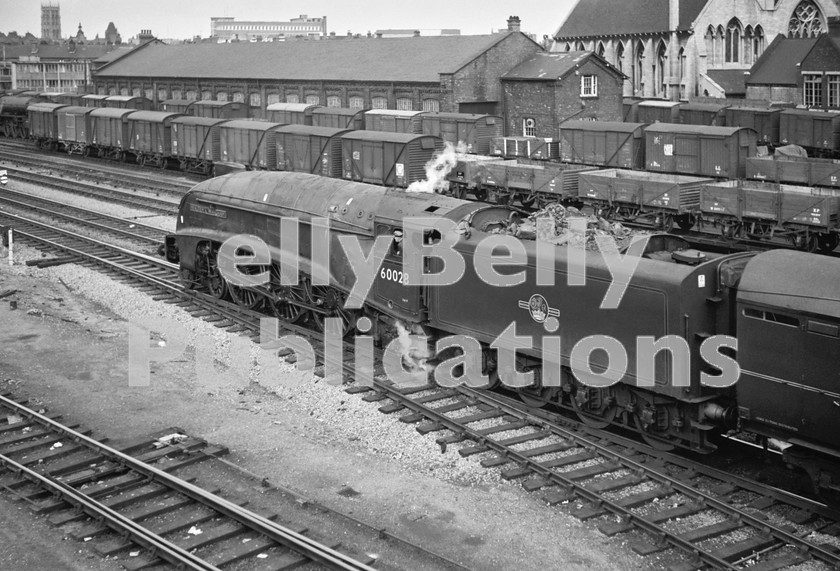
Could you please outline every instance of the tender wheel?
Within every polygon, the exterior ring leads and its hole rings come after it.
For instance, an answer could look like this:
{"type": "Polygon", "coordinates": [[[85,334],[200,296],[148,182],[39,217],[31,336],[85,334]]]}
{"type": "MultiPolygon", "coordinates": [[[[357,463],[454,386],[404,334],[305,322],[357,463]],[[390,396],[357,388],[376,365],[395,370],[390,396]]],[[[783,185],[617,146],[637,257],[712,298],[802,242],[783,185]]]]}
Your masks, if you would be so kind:
{"type": "Polygon", "coordinates": [[[638,414],[632,414],[639,433],[643,440],[652,448],[659,451],[670,451],[675,448],[675,444],[667,439],[668,438],[658,436],[653,428],[655,426],[647,424],[638,414]]]}
{"type": "Polygon", "coordinates": [[[518,389],[517,393],[520,399],[528,406],[534,408],[542,408],[551,402],[556,393],[556,387],[526,387],[518,389]]]}
{"type": "Polygon", "coordinates": [[[604,389],[586,387],[581,384],[576,383],[577,386],[575,394],[571,396],[571,404],[576,414],[581,421],[588,426],[599,429],[603,429],[610,425],[614,421],[617,411],[616,407],[608,404],[604,393],[604,389]]]}
{"type": "Polygon", "coordinates": [[[657,219],[658,225],[660,230],[664,232],[669,233],[673,230],[674,226],[674,217],[669,214],[661,214],[657,219]]]}
{"type": "Polygon", "coordinates": [[[487,199],[488,193],[486,189],[483,188],[479,188],[474,191],[474,194],[477,200],[481,201],[485,201],[487,199]]]}
{"type": "Polygon", "coordinates": [[[452,193],[453,197],[464,200],[467,195],[467,190],[465,186],[459,185],[454,185],[452,189],[452,193]]]}

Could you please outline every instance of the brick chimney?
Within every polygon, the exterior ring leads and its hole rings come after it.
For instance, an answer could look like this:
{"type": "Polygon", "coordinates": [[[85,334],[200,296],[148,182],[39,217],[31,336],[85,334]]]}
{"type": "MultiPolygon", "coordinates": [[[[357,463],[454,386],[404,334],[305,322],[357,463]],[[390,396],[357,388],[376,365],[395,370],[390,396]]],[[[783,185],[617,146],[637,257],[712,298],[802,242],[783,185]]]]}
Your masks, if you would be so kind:
{"type": "Polygon", "coordinates": [[[421,33],[420,34],[420,30],[414,30],[413,35],[413,37],[420,37],[421,33]]]}
{"type": "Polygon", "coordinates": [[[507,21],[508,29],[509,32],[516,32],[520,31],[520,26],[521,24],[519,16],[510,16],[507,21]]]}

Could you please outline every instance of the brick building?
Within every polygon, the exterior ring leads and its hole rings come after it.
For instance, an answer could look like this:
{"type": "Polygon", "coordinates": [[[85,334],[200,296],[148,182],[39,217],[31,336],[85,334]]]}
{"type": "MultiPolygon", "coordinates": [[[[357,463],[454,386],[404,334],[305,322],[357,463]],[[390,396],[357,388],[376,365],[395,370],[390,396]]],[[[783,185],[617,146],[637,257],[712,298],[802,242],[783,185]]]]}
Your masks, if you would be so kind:
{"type": "Polygon", "coordinates": [[[742,97],[746,94],[745,74],[777,35],[802,38],[815,37],[827,29],[827,18],[840,15],[840,0],[625,0],[618,10],[614,0],[580,0],[554,35],[553,51],[593,50],[628,76],[623,90],[626,96],[652,97],[676,100],[700,95],[742,97]]]}
{"type": "Polygon", "coordinates": [[[516,67],[502,77],[504,97],[504,115],[507,121],[506,132],[510,135],[532,136],[554,138],[558,136],[560,124],[569,119],[622,120],[622,91],[625,75],[601,57],[590,51],[571,51],[567,52],[540,52],[516,67]]]}
{"type": "Polygon", "coordinates": [[[187,44],[173,45],[151,42],[97,71],[94,80],[96,92],[102,94],[143,95],[155,101],[173,98],[245,101],[252,107],[252,116],[261,117],[267,105],[277,102],[318,104],[328,106],[457,112],[500,113],[502,102],[501,76],[543,48],[521,32],[514,30],[495,35],[394,38],[347,38],[312,41],[301,40],[272,43],[187,44]]]}
{"type": "Polygon", "coordinates": [[[829,30],[815,38],[789,38],[777,37],[752,69],[747,81],[747,94],[750,98],[793,103],[815,109],[840,109],[840,18],[833,18],[828,21],[829,30]]]}
{"type": "Polygon", "coordinates": [[[327,17],[317,17],[311,18],[306,15],[301,15],[297,18],[293,18],[288,21],[237,21],[232,17],[211,17],[211,38],[215,39],[220,42],[239,41],[263,41],[282,40],[288,37],[318,37],[327,35],[327,17]]]}

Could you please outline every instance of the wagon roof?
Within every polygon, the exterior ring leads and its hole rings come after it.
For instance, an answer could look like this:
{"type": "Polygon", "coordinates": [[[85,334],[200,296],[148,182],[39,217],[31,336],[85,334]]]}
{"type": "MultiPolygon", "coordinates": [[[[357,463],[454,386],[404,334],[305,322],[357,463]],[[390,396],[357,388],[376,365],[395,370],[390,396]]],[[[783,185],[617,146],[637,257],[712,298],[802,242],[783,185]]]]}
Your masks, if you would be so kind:
{"type": "Polygon", "coordinates": [[[424,138],[430,138],[439,139],[439,137],[426,134],[400,133],[373,131],[365,131],[356,130],[348,132],[341,137],[347,139],[381,141],[405,143],[424,138]]]}
{"type": "Polygon", "coordinates": [[[276,102],[278,103],[273,103],[267,106],[267,110],[272,111],[304,111],[319,108],[322,106],[316,104],[302,103],[296,103],[276,102]]]}
{"type": "Polygon", "coordinates": [[[222,118],[197,117],[188,115],[181,115],[173,119],[173,123],[211,126],[222,123],[226,123],[230,120],[222,118]]]}
{"type": "Polygon", "coordinates": [[[385,109],[372,109],[366,111],[366,115],[382,115],[402,117],[408,117],[415,116],[421,114],[426,114],[426,112],[420,111],[399,110],[385,109]]]}
{"type": "Polygon", "coordinates": [[[94,108],[90,115],[93,117],[105,117],[120,118],[124,117],[129,114],[134,113],[139,111],[134,109],[114,108],[106,107],[101,108],[94,108]]]}
{"type": "Polygon", "coordinates": [[[279,80],[332,80],[362,82],[377,81],[440,82],[440,74],[454,73],[497,44],[519,32],[507,32],[502,34],[415,37],[411,38],[339,39],[315,41],[245,42],[219,44],[207,43],[169,45],[153,43],[143,46],[97,70],[98,77],[215,78],[245,78],[279,80]]]}
{"type": "Polygon", "coordinates": [[[106,99],[111,96],[100,94],[87,94],[82,96],[82,99],[95,100],[102,100],[106,99]]]}
{"type": "Polygon", "coordinates": [[[148,99],[143,96],[116,95],[106,96],[108,101],[118,101],[122,102],[136,100],[144,100],[148,99]]]}
{"type": "Polygon", "coordinates": [[[228,101],[206,100],[199,100],[195,101],[194,105],[198,107],[200,106],[213,107],[222,107],[239,104],[243,104],[243,102],[237,101],[228,101]]]}
{"type": "Polygon", "coordinates": [[[840,260],[828,257],[787,250],[772,250],[758,254],[748,263],[741,279],[738,294],[739,301],[833,317],[840,318],[840,282],[837,278],[840,273],[840,260]]]}
{"type": "Polygon", "coordinates": [[[30,111],[45,112],[50,113],[58,109],[63,108],[68,106],[66,104],[46,103],[40,102],[42,103],[35,103],[28,106],[27,109],[30,111]]]}
{"type": "Polygon", "coordinates": [[[753,130],[746,127],[735,127],[713,126],[685,124],[665,123],[654,123],[646,127],[645,131],[649,133],[679,133],[702,134],[717,136],[730,136],[741,130],[753,130]]]}
{"type": "Polygon", "coordinates": [[[572,129],[576,130],[606,132],[610,131],[630,133],[645,127],[646,123],[634,123],[615,121],[599,121],[577,120],[568,120],[560,124],[560,129],[572,129]]]}
{"type": "Polygon", "coordinates": [[[840,117],[840,112],[836,111],[827,111],[804,109],[784,109],[781,113],[786,115],[809,116],[820,118],[825,118],[832,119],[840,117]]]}
{"type": "Polygon", "coordinates": [[[334,128],[330,127],[314,126],[294,124],[279,127],[275,130],[277,133],[300,134],[318,136],[331,137],[344,134],[352,130],[345,128],[334,128]]]}
{"type": "Polygon", "coordinates": [[[153,111],[137,111],[128,117],[128,121],[139,121],[162,122],[168,119],[173,119],[181,115],[181,113],[153,111]]]}
{"type": "Polygon", "coordinates": [[[285,123],[280,123],[242,119],[243,120],[232,120],[226,121],[224,127],[227,128],[234,128],[254,130],[266,130],[285,125],[285,123]]]}
{"type": "Polygon", "coordinates": [[[58,110],[59,113],[64,114],[88,114],[95,110],[95,107],[73,106],[65,106],[58,110]]]}

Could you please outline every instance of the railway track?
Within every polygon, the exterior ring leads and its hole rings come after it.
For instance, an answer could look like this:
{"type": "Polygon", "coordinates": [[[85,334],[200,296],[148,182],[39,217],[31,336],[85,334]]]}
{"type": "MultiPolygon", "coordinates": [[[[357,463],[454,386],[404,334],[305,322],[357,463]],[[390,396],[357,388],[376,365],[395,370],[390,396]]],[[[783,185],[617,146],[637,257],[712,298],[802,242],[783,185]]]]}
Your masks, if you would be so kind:
{"type": "Polygon", "coordinates": [[[54,189],[73,194],[94,198],[108,202],[145,210],[162,214],[172,215],[177,212],[178,204],[177,200],[165,200],[151,196],[120,190],[116,188],[105,188],[99,184],[70,180],[63,176],[55,176],[38,173],[25,169],[20,169],[12,167],[5,167],[10,179],[54,189]]]}
{"type": "MultiPolygon", "coordinates": [[[[370,386],[350,387],[349,392],[369,392],[363,398],[370,401],[392,400],[379,409],[386,413],[408,411],[401,421],[418,424],[419,433],[449,431],[437,440],[441,446],[458,445],[460,455],[488,454],[481,463],[489,469],[500,467],[502,480],[522,480],[524,489],[545,494],[547,504],[562,505],[581,520],[595,520],[606,535],[628,534],[633,550],[643,555],[674,553],[674,569],[754,569],[768,571],[808,562],[830,569],[840,567],[840,550],[834,548],[840,536],[840,514],[828,506],[706,467],[703,462],[667,454],[614,434],[576,425],[545,412],[530,410],[504,397],[463,387],[446,389],[432,385],[400,389],[381,376],[370,386]]],[[[97,249],[82,262],[96,265],[168,303],[174,303],[224,329],[258,338],[261,314],[181,286],[176,280],[177,267],[155,260],[157,268],[149,273],[135,260],[122,261],[97,249]]],[[[60,248],[56,237],[47,238],[29,229],[16,230],[23,240],[46,248],[60,248]]],[[[298,325],[283,325],[289,332],[309,338],[318,356],[324,353],[315,332],[298,325]]],[[[348,343],[343,357],[345,382],[353,379],[353,348],[348,343]]],[[[81,251],[78,245],[68,247],[70,252],[81,251]]]]}
{"type": "Polygon", "coordinates": [[[436,440],[442,446],[466,443],[458,452],[463,456],[487,454],[481,464],[488,468],[500,467],[503,480],[521,480],[526,491],[543,493],[548,505],[570,505],[570,514],[582,520],[599,520],[598,528],[607,535],[628,534],[631,549],[645,556],[675,548],[686,558],[673,569],[750,569],[768,571],[814,561],[832,569],[840,567],[840,550],[822,542],[840,537],[840,513],[828,506],[707,467],[700,462],[653,450],[635,441],[569,423],[565,417],[526,409],[522,404],[505,397],[464,387],[445,389],[430,385],[400,390],[383,382],[372,389],[367,387],[351,388],[350,392],[373,392],[363,398],[369,401],[392,400],[380,408],[383,413],[409,412],[399,420],[416,424],[420,434],[442,431],[450,433],[436,440]]]}
{"type": "Polygon", "coordinates": [[[10,161],[17,164],[62,171],[104,184],[117,183],[148,192],[162,193],[176,197],[182,195],[201,179],[188,179],[181,173],[176,175],[151,171],[146,168],[130,163],[116,164],[112,161],[91,157],[86,157],[48,152],[42,149],[38,149],[28,142],[4,140],[0,139],[0,160],[10,161]]]}
{"type": "Polygon", "coordinates": [[[35,213],[41,216],[47,216],[72,224],[91,228],[128,239],[142,244],[156,246],[163,243],[166,232],[158,228],[81,208],[64,203],[4,188],[0,194],[0,206],[17,208],[35,213]]]}
{"type": "Polygon", "coordinates": [[[274,521],[274,515],[260,515],[176,475],[179,470],[226,453],[226,450],[176,432],[157,438],[144,438],[116,449],[90,437],[90,429],[63,425],[56,419],[31,409],[4,395],[0,395],[0,407],[5,413],[6,422],[0,426],[0,464],[8,473],[0,476],[5,489],[26,501],[36,513],[51,514],[50,521],[55,525],[87,521],[72,534],[79,540],[96,540],[95,550],[104,555],[130,554],[121,564],[127,569],[135,570],[165,563],[188,569],[213,569],[236,563],[255,569],[274,569],[295,567],[312,563],[331,569],[370,570],[368,564],[309,537],[304,529],[293,529],[274,521]]]}

